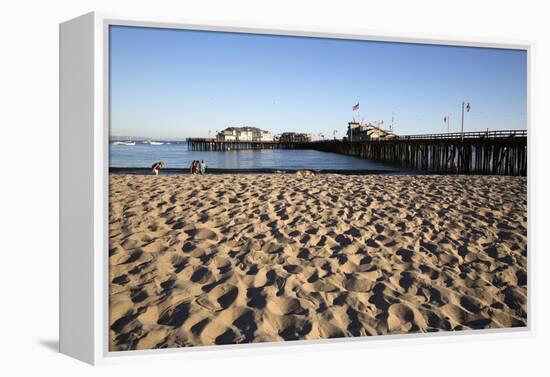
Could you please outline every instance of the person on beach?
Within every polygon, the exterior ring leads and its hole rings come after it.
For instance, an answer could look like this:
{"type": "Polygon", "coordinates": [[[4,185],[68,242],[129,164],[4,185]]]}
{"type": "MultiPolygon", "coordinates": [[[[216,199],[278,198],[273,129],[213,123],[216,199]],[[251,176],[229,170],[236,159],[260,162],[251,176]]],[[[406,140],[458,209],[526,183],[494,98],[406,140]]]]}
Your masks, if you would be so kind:
{"type": "Polygon", "coordinates": [[[199,161],[197,160],[193,160],[190,167],[190,174],[199,174],[201,170],[201,165],[199,161]]]}
{"type": "Polygon", "coordinates": [[[152,168],[152,172],[154,175],[158,175],[160,170],[166,166],[164,162],[162,161],[158,161],[153,164],[151,168],[152,168]]]}
{"type": "Polygon", "coordinates": [[[199,174],[200,168],[200,162],[197,160],[196,159],[194,166],[193,173],[195,174],[199,174]]]}
{"type": "Polygon", "coordinates": [[[201,175],[205,174],[206,168],[206,162],[203,160],[201,160],[200,165],[200,173],[201,175]]]}

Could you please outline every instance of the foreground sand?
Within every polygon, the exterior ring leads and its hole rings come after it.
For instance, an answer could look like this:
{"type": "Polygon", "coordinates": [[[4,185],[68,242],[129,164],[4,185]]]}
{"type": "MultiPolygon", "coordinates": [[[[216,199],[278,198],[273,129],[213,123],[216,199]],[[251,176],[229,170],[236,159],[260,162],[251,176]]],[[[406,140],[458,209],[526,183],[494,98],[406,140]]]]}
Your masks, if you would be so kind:
{"type": "Polygon", "coordinates": [[[310,177],[291,175],[146,176],[110,175],[110,350],[121,350],[405,333],[523,326],[527,325],[527,222],[526,179],[514,177],[450,176],[355,176],[321,175],[310,177]]]}

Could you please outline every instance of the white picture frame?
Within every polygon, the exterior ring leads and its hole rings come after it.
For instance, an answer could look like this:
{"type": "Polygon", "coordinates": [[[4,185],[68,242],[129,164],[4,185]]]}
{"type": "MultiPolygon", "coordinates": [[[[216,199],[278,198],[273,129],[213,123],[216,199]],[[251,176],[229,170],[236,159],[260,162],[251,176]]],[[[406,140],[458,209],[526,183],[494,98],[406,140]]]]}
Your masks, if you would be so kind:
{"type": "MultiPolygon", "coordinates": [[[[108,178],[109,70],[108,58],[109,48],[108,30],[110,25],[127,25],[148,27],[333,38],[481,47],[522,49],[527,51],[528,73],[528,177],[533,169],[533,143],[534,131],[531,123],[532,107],[532,57],[535,46],[533,41],[518,41],[477,38],[467,40],[456,38],[394,33],[390,34],[355,30],[230,23],[209,23],[197,21],[164,19],[93,12],[60,24],[60,352],[91,364],[105,364],[155,358],[198,358],[218,356],[263,354],[277,352],[294,352],[297,346],[302,350],[321,350],[328,347],[335,349],[379,347],[396,343],[416,344],[440,342],[456,342],[474,339],[502,339],[534,336],[536,320],[534,316],[535,279],[533,265],[536,256],[532,247],[533,227],[528,230],[528,327],[520,328],[352,338],[327,339],[323,340],[163,349],[158,350],[109,352],[108,347],[108,178]]],[[[532,188],[528,182],[529,211],[529,225],[533,217],[532,188]]]]}

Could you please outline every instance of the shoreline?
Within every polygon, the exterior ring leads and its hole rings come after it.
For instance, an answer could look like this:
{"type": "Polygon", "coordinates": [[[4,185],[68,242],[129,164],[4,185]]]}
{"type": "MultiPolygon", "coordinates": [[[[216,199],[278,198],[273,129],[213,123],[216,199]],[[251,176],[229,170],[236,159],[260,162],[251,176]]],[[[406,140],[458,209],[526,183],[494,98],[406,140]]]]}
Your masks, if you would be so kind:
{"type": "MultiPolygon", "coordinates": [[[[300,172],[311,172],[315,175],[342,175],[349,176],[353,175],[360,176],[371,176],[375,175],[388,176],[441,176],[500,177],[509,176],[511,175],[495,174],[469,173],[453,173],[446,171],[429,171],[386,169],[307,169],[309,168],[295,169],[259,168],[241,169],[207,168],[205,175],[225,175],[229,174],[238,175],[270,174],[277,175],[291,175],[300,172]]],[[[147,176],[152,175],[152,169],[145,167],[109,167],[109,175],[143,175],[147,176]]],[[[165,168],[160,171],[159,176],[167,176],[190,175],[189,168],[165,168]]],[[[510,176],[513,177],[526,177],[522,176],[510,176]]]]}
{"type": "MultiPolygon", "coordinates": [[[[212,168],[207,168],[206,175],[235,174],[294,174],[298,172],[310,171],[316,174],[330,174],[353,175],[387,175],[391,174],[402,175],[414,174],[415,172],[404,170],[382,169],[304,169],[288,169],[266,168],[234,169],[212,168]]],[[[151,168],[135,167],[109,167],[109,174],[124,175],[151,175],[151,168]]],[[[160,171],[159,175],[189,175],[189,168],[165,168],[160,171]]]]}

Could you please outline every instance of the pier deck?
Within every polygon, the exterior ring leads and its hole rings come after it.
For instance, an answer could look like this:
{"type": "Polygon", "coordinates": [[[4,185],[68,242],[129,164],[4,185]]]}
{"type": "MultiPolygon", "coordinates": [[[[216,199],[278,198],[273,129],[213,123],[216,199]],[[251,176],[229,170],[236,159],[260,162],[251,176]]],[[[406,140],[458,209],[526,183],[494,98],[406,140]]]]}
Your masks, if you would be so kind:
{"type": "Polygon", "coordinates": [[[187,138],[188,149],[192,151],[224,151],[247,150],[276,149],[303,149],[303,143],[293,143],[274,141],[222,141],[212,138],[187,138]]]}

